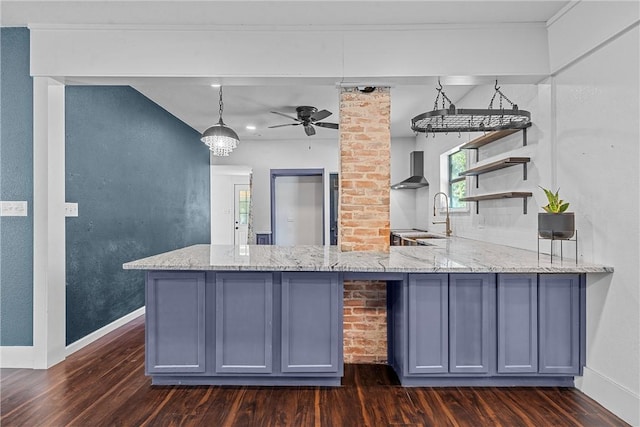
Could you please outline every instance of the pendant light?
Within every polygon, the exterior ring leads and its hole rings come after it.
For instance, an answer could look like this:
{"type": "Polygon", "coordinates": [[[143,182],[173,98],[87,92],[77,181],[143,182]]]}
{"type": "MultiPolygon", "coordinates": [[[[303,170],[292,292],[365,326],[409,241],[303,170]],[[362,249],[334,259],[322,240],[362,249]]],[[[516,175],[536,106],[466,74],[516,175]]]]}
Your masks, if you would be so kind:
{"type": "Polygon", "coordinates": [[[219,89],[219,121],[215,124],[204,131],[201,137],[201,141],[208,146],[213,155],[218,156],[228,156],[237,146],[239,142],[239,138],[236,132],[232,129],[224,124],[222,117],[223,109],[222,86],[219,89]]]}

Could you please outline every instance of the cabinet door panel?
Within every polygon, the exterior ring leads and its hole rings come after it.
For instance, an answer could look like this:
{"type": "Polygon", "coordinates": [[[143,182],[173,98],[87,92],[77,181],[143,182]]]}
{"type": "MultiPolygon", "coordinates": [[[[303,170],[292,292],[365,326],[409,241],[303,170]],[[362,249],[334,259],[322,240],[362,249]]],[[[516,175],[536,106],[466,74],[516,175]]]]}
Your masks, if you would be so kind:
{"type": "Polygon", "coordinates": [[[148,373],[199,373],[205,371],[205,274],[200,272],[185,273],[165,272],[151,272],[147,274],[146,287],[146,367],[148,373]]]}
{"type": "Polygon", "coordinates": [[[341,305],[342,297],[337,273],[329,273],[325,274],[317,273],[282,273],[282,367],[282,372],[338,372],[341,365],[340,360],[342,341],[341,321],[342,315],[341,305]]]}
{"type": "Polygon", "coordinates": [[[498,320],[498,373],[535,373],[538,369],[537,363],[538,353],[537,318],[537,274],[499,274],[497,286],[498,320]]]}
{"type": "Polygon", "coordinates": [[[410,274],[409,279],[409,290],[408,303],[409,307],[408,370],[410,374],[431,373],[443,373],[448,372],[448,274],[410,274]]]}
{"type": "Polygon", "coordinates": [[[578,375],[580,366],[579,354],[580,344],[579,339],[580,335],[579,306],[580,302],[579,287],[579,276],[574,274],[540,274],[539,279],[539,355],[539,373],[578,375]]]}
{"type": "Polygon", "coordinates": [[[272,332],[273,286],[271,273],[217,273],[216,278],[216,373],[272,373],[272,332]]]}
{"type": "Polygon", "coordinates": [[[449,320],[450,342],[450,372],[455,373],[484,374],[489,373],[489,362],[491,354],[491,337],[496,335],[491,329],[491,313],[495,308],[495,304],[490,304],[490,277],[486,274],[450,274],[449,279],[449,320]]]}

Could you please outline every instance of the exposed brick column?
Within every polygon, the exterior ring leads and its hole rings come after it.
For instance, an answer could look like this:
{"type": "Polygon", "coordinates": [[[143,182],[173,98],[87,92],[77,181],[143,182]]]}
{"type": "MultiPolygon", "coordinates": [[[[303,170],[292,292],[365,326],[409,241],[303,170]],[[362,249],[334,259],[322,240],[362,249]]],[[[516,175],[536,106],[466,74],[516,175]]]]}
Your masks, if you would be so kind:
{"type": "Polygon", "coordinates": [[[390,88],[376,88],[372,93],[363,93],[355,88],[343,88],[340,97],[340,192],[339,215],[339,243],[342,251],[389,251],[390,200],[390,88]]]}
{"type": "MultiPolygon", "coordinates": [[[[390,88],[378,88],[370,93],[363,93],[355,88],[344,88],[340,95],[340,171],[339,244],[342,251],[389,251],[390,201],[390,88]]],[[[385,282],[361,281],[346,281],[344,296],[344,360],[348,363],[383,363],[387,360],[386,313],[386,286],[385,282]]]]}

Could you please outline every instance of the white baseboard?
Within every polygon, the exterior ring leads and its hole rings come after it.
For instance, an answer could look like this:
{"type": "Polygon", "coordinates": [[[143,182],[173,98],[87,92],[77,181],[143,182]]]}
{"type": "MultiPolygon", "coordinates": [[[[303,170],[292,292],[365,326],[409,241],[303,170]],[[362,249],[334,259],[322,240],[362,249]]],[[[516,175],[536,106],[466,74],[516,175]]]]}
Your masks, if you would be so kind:
{"type": "Polygon", "coordinates": [[[640,426],[640,395],[639,395],[592,369],[585,367],[582,378],[576,378],[576,384],[577,388],[632,426],[640,426]]]}
{"type": "Polygon", "coordinates": [[[33,346],[2,346],[0,349],[0,368],[26,368],[30,369],[34,367],[33,346]]]}
{"type": "Polygon", "coordinates": [[[140,316],[145,314],[145,308],[144,306],[120,318],[84,337],[72,343],[66,347],[66,357],[90,344],[102,337],[140,316]]]}

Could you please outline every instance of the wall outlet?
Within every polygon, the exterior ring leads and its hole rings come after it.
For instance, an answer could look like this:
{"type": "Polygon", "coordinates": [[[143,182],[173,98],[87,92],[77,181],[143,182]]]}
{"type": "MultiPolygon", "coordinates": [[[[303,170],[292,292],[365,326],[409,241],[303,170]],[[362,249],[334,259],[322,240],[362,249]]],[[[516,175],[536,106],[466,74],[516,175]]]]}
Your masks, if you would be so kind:
{"type": "Polygon", "coordinates": [[[72,203],[66,202],[65,205],[65,217],[78,217],[78,203],[72,203]]]}
{"type": "Polygon", "coordinates": [[[28,212],[28,205],[27,201],[0,201],[0,216],[27,216],[28,212]]]}

